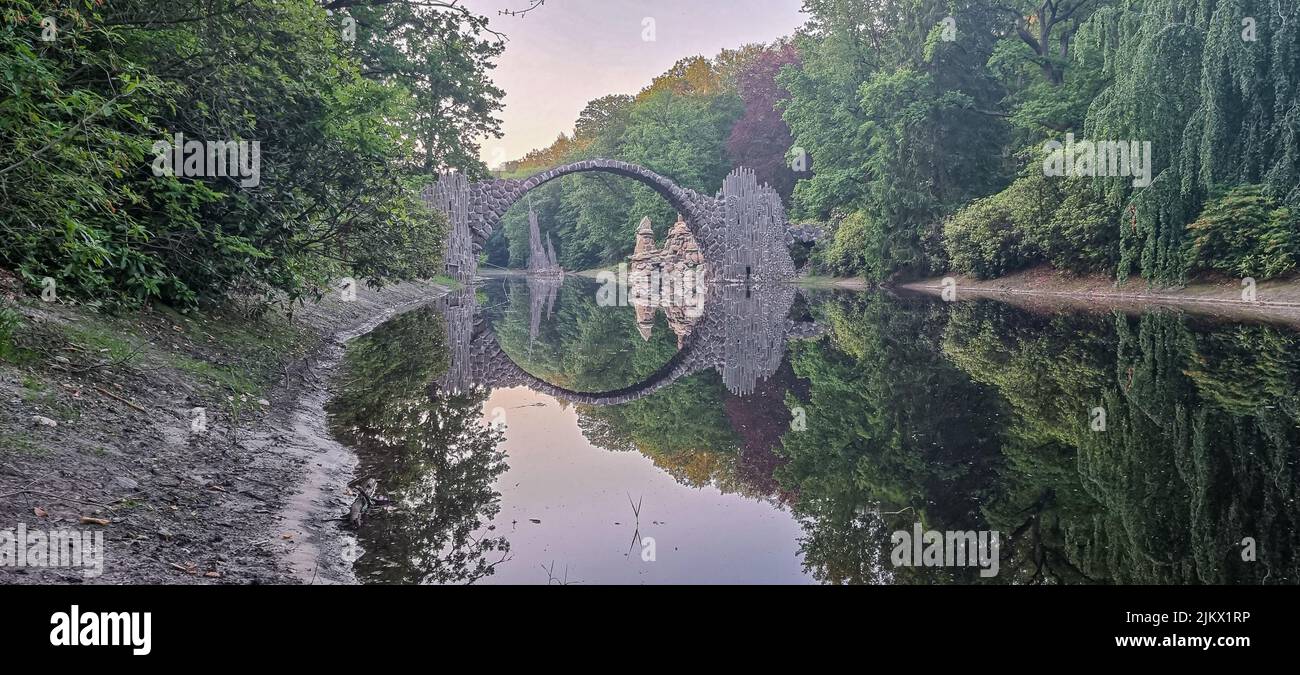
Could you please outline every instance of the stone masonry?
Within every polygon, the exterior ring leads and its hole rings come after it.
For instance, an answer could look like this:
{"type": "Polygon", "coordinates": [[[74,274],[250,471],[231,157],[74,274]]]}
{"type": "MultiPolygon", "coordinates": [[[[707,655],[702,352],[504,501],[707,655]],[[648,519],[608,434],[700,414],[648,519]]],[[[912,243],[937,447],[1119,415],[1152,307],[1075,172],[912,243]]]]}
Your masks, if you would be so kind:
{"type": "Polygon", "coordinates": [[[526,179],[499,179],[470,183],[460,174],[444,174],[435,185],[425,190],[425,202],[447,215],[452,224],[447,256],[447,272],[463,282],[472,281],[477,273],[477,256],[507,210],[528,192],[560,176],[588,172],[602,172],[633,179],[650,187],[680,213],[685,227],[693,234],[710,275],[709,282],[728,283],[753,283],[782,282],[797,274],[788,252],[789,227],[779,195],[768,186],[759,184],[754,172],[740,167],[727,176],[719,193],[712,197],[679,186],[664,176],[634,164],[610,159],[589,159],[547,170],[526,179]]]}

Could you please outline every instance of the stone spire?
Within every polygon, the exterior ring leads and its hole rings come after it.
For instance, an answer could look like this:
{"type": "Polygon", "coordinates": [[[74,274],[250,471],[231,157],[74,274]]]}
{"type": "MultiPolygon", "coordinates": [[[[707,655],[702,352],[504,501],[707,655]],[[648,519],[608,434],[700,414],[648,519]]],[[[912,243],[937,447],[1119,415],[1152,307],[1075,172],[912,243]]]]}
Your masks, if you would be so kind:
{"type": "Polygon", "coordinates": [[[644,341],[648,342],[651,339],[656,315],[656,309],[653,305],[647,304],[634,304],[637,328],[644,341]]]}
{"type": "Polygon", "coordinates": [[[553,241],[550,233],[548,233],[546,240],[546,255],[548,262],[548,267],[554,269],[559,269],[560,267],[554,246],[553,245],[553,241]]]}
{"type": "Polygon", "coordinates": [[[529,226],[529,253],[528,266],[530,270],[539,270],[548,267],[546,252],[541,239],[537,213],[534,211],[530,195],[529,200],[528,222],[529,226]]]}
{"type": "Polygon", "coordinates": [[[655,242],[654,234],[650,218],[645,216],[640,223],[639,227],[636,234],[636,243],[633,256],[637,256],[655,253],[657,249],[655,242]]]}
{"type": "Polygon", "coordinates": [[[544,243],[540,232],[538,216],[533,207],[530,195],[528,203],[529,245],[528,270],[530,274],[555,275],[564,273],[558,264],[553,244],[549,232],[544,243]]]}
{"type": "Polygon", "coordinates": [[[670,229],[669,236],[679,235],[690,235],[689,229],[681,213],[677,213],[677,220],[670,229]]]}

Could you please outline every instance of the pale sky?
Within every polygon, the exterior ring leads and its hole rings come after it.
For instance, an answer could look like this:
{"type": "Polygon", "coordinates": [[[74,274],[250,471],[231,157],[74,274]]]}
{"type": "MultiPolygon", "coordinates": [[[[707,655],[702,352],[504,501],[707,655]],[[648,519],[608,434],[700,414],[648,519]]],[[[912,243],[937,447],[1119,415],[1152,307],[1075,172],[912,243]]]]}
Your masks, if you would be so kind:
{"type": "Polygon", "coordinates": [[[547,146],[562,132],[571,133],[578,115],[588,101],[609,94],[635,94],[681,58],[696,55],[712,57],[725,48],[736,48],[748,43],[769,42],[792,33],[804,22],[800,0],[546,0],[545,5],[521,17],[498,16],[499,9],[521,10],[532,4],[532,0],[465,0],[463,5],[489,18],[493,29],[505,33],[510,39],[491,76],[497,86],[506,92],[502,114],[504,138],[484,140],[481,156],[490,167],[521,157],[530,150],[547,146]],[[654,41],[643,40],[646,19],[654,19],[654,41]]]}

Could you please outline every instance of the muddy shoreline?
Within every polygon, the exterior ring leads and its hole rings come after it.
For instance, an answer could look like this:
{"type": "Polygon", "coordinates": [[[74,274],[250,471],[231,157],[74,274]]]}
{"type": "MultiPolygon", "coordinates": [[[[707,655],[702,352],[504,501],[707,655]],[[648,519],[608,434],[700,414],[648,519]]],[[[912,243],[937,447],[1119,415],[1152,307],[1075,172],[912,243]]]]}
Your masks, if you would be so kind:
{"type": "Polygon", "coordinates": [[[443,297],[447,289],[435,288],[428,294],[413,298],[393,299],[378,304],[380,310],[368,316],[360,323],[335,333],[317,353],[315,373],[324,386],[300,388],[296,396],[279,407],[280,414],[273,434],[263,437],[262,442],[267,449],[289,453],[303,461],[306,473],[279,513],[278,521],[283,531],[281,541],[286,542],[282,558],[298,582],[310,584],[356,584],[351,565],[358,553],[356,537],[341,525],[341,519],[355,495],[349,487],[358,462],[357,454],[333,439],[327,427],[326,407],[348,342],[369,332],[392,317],[443,297]]]}
{"type": "Polygon", "coordinates": [[[354,455],[328,437],[323,409],[345,342],[396,314],[442,296],[447,289],[431,283],[411,283],[375,291],[360,288],[353,303],[331,296],[286,316],[276,313],[255,319],[220,315],[186,316],[161,308],[113,317],[83,308],[25,298],[9,303],[23,315],[23,326],[15,336],[16,352],[0,366],[0,530],[90,532],[103,534],[102,574],[66,566],[0,567],[0,584],[203,584],[318,583],[351,581],[344,558],[351,543],[337,518],[345,513],[354,455]],[[193,430],[196,409],[203,409],[204,430],[193,430]]]}

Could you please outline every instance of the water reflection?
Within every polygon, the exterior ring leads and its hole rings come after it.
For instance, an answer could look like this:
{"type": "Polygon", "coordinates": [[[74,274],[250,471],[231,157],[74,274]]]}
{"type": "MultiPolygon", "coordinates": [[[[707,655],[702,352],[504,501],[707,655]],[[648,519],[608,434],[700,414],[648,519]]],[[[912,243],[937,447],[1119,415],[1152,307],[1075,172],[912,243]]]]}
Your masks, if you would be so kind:
{"type": "Polygon", "coordinates": [[[366,552],[355,567],[365,581],[459,583],[489,579],[546,583],[548,561],[586,581],[817,581],[829,583],[1294,583],[1297,579],[1297,438],[1300,421],[1300,336],[1287,327],[1212,322],[1175,313],[1044,313],[986,301],[955,304],[876,293],[795,293],[793,289],[717,295],[682,343],[660,313],[646,342],[634,307],[597,307],[589,282],[547,286],[520,280],[492,282],[395,319],[349,347],[346,380],[331,408],[335,430],[362,458],[362,474],[376,477],[396,507],[371,514],[359,534],[366,552]],[[1000,574],[986,580],[974,568],[894,566],[889,534],[918,522],[932,530],[998,530],[1002,535],[1000,574]],[[626,493],[647,496],[639,530],[660,542],[657,562],[628,556],[626,493]],[[496,407],[514,416],[505,434],[488,427],[496,407]]]}
{"type": "Polygon", "coordinates": [[[354,564],[356,576],[364,582],[405,583],[468,583],[485,577],[509,555],[509,545],[504,537],[496,536],[483,525],[499,512],[499,496],[493,484],[506,467],[504,453],[497,449],[503,434],[484,423],[481,409],[488,393],[482,389],[448,392],[430,384],[448,367],[446,307],[427,307],[403,314],[350,344],[347,355],[347,377],[330,406],[331,426],[338,439],[356,450],[360,459],[359,476],[378,479],[380,493],[393,501],[394,507],[367,515],[361,536],[365,552],[354,564]]]}
{"type": "Polygon", "coordinates": [[[702,316],[676,322],[671,307],[664,313],[674,338],[652,342],[653,330],[645,330],[646,314],[643,306],[603,307],[597,301],[600,284],[571,278],[560,302],[561,320],[551,335],[549,357],[540,357],[535,349],[540,329],[541,306],[553,304],[557,291],[554,280],[530,279],[525,282],[516,279],[487,284],[489,311],[480,312],[476,292],[462,289],[446,301],[448,321],[458,324],[452,328],[451,367],[438,383],[446,389],[526,387],[564,400],[589,405],[620,405],[643,398],[685,377],[710,369],[718,370],[730,392],[741,395],[751,393],[759,381],[772,375],[780,365],[787,340],[818,335],[816,323],[789,318],[797,291],[791,286],[756,287],[710,286],[702,316]],[[522,309],[528,307],[528,347],[521,346],[522,309]],[[633,331],[642,338],[643,345],[630,337],[633,331]],[[600,355],[616,355],[612,363],[600,355]]]}

